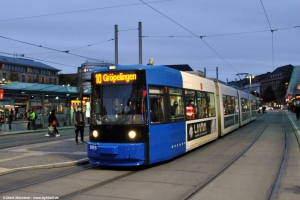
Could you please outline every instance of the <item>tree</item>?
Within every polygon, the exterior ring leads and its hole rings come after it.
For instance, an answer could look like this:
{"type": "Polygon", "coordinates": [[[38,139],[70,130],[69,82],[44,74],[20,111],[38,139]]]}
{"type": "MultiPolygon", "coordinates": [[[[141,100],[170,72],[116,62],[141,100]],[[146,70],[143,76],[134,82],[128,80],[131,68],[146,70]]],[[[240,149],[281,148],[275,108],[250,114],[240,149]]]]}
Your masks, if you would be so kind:
{"type": "Polygon", "coordinates": [[[279,99],[284,99],[287,91],[287,87],[286,82],[287,84],[290,80],[290,77],[286,77],[282,79],[276,91],[277,97],[279,99]]]}
{"type": "Polygon", "coordinates": [[[263,101],[267,103],[267,102],[276,101],[276,95],[274,91],[271,86],[268,86],[264,91],[262,95],[262,97],[263,101]]]}

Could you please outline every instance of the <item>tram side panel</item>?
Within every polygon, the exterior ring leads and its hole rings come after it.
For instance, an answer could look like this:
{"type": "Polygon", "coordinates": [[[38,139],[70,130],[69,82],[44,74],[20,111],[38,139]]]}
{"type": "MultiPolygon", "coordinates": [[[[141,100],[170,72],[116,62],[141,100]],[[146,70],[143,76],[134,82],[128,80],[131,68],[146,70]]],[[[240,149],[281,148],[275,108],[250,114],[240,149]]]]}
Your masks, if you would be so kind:
{"type": "MultiPolygon", "coordinates": [[[[184,72],[181,72],[183,79],[183,88],[197,91],[196,92],[196,100],[193,105],[195,109],[195,118],[190,118],[186,117],[186,127],[185,131],[186,143],[186,151],[188,151],[198,147],[202,145],[218,138],[218,126],[217,128],[218,119],[217,118],[218,112],[216,108],[216,92],[214,82],[211,80],[207,79],[184,72]],[[201,110],[205,106],[205,111],[201,110]]],[[[186,109],[186,115],[188,114],[187,111],[188,106],[186,109]]]]}
{"type": "Polygon", "coordinates": [[[240,126],[242,126],[250,122],[250,110],[249,95],[248,93],[240,90],[238,90],[239,103],[240,121],[240,126]]]}
{"type": "Polygon", "coordinates": [[[183,122],[176,122],[178,123],[166,124],[150,124],[149,127],[150,140],[149,145],[150,164],[163,161],[168,160],[184,153],[186,148],[185,147],[186,143],[185,142],[185,138],[183,133],[185,132],[185,123],[183,122]]]}
{"type": "Polygon", "coordinates": [[[160,70],[147,71],[148,99],[149,97],[148,110],[150,111],[148,115],[149,121],[149,145],[148,149],[149,159],[149,164],[151,164],[171,159],[175,157],[184,153],[186,148],[185,134],[185,122],[182,117],[182,120],[177,122],[170,122],[171,115],[170,96],[169,92],[170,88],[175,88],[182,89],[182,78],[180,72],[176,70],[170,70],[164,71],[160,70]],[[163,113],[163,119],[159,121],[152,120],[151,114],[153,110],[152,106],[154,101],[159,101],[160,106],[163,113]],[[161,99],[154,99],[159,98],[161,99]]]}
{"type": "Polygon", "coordinates": [[[238,128],[239,128],[239,110],[240,108],[238,102],[238,93],[237,89],[230,87],[227,86],[218,82],[215,82],[217,94],[217,102],[218,106],[217,106],[220,111],[218,116],[219,124],[219,136],[222,136],[238,128]]]}

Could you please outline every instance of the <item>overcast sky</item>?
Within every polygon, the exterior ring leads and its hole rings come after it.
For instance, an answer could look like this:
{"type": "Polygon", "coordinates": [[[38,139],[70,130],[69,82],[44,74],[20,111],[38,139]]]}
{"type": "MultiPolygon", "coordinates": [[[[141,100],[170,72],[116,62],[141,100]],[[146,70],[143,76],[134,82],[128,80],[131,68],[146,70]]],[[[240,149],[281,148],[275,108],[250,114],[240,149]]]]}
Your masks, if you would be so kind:
{"type": "Polygon", "coordinates": [[[7,56],[18,54],[46,64],[61,70],[61,73],[76,73],[78,67],[89,58],[115,61],[114,27],[118,24],[119,48],[119,64],[139,64],[138,35],[138,23],[142,22],[142,30],[143,64],[147,64],[149,59],[153,57],[155,65],[188,64],[195,70],[206,70],[208,77],[216,78],[216,67],[218,67],[220,80],[234,81],[237,73],[248,73],[254,75],[271,72],[278,67],[289,64],[300,65],[300,19],[299,15],[300,5],[300,0],[168,0],[125,0],[1,0],[0,23],[0,55],[7,56]],[[69,54],[63,52],[69,50],[69,54]]]}

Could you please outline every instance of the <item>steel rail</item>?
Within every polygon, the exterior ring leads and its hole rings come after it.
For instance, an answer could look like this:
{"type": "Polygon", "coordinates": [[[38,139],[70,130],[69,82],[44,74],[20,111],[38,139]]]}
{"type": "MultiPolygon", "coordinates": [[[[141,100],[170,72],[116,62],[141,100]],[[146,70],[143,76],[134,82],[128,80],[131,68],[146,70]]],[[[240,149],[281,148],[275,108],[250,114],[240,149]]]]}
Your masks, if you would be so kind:
{"type": "Polygon", "coordinates": [[[265,126],[251,143],[243,150],[232,159],[228,162],[222,167],[220,169],[210,176],[204,181],[198,185],[188,193],[184,196],[179,199],[182,200],[187,200],[192,198],[193,197],[205,187],[220,175],[235,162],[251,148],[263,133],[269,125],[272,120],[273,120],[274,116],[271,118],[269,118],[269,119],[265,126]]]}
{"type": "Polygon", "coordinates": [[[281,164],[279,169],[278,174],[275,181],[270,194],[269,199],[270,200],[275,200],[278,194],[279,188],[280,190],[280,185],[282,178],[282,177],[285,167],[287,161],[288,153],[288,146],[289,148],[288,141],[287,130],[285,118],[285,115],[283,115],[284,127],[285,142],[285,146],[283,155],[281,164]]]}
{"type": "Polygon", "coordinates": [[[129,172],[116,177],[109,179],[105,181],[99,182],[87,187],[83,188],[79,190],[77,190],[68,194],[63,195],[58,198],[60,199],[69,199],[76,196],[81,194],[83,193],[99,187],[103,186],[112,182],[120,179],[131,175],[137,172],[138,171],[131,171],[129,172]]]}
{"type": "Polygon", "coordinates": [[[12,188],[0,191],[0,194],[13,191],[19,189],[34,185],[45,182],[59,178],[67,176],[73,174],[77,173],[90,169],[97,167],[96,165],[89,165],[89,166],[81,168],[82,169],[71,171],[73,172],[70,172],[59,175],[44,179],[36,181],[19,186],[12,188]]]}

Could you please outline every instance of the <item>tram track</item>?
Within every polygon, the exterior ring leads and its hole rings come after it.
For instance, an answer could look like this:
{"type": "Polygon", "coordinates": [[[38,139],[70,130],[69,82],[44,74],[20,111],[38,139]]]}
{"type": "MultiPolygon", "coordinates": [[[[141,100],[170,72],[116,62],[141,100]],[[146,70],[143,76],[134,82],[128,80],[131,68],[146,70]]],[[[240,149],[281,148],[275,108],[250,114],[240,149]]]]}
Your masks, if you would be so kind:
{"type": "Polygon", "coordinates": [[[88,163],[88,165],[78,170],[76,170],[66,173],[58,175],[52,177],[39,180],[28,183],[7,189],[2,190],[0,191],[0,195],[4,193],[10,192],[27,187],[39,184],[45,182],[60,178],[67,176],[84,171],[90,169],[97,167],[94,165],[89,165],[88,163]]]}
{"type": "Polygon", "coordinates": [[[109,179],[108,180],[99,182],[94,184],[87,187],[82,188],[67,194],[60,196],[60,199],[69,199],[83,193],[97,188],[113,182],[129,176],[137,172],[133,171],[132,171],[125,174],[109,179]]]}
{"type": "Polygon", "coordinates": [[[282,176],[284,171],[287,159],[288,153],[288,147],[289,145],[287,131],[287,127],[286,125],[287,123],[285,119],[285,115],[283,115],[284,127],[285,145],[284,151],[281,164],[279,169],[278,174],[275,181],[270,194],[269,199],[269,200],[273,200],[276,199],[279,190],[281,179],[282,181],[282,176]]]}
{"type": "Polygon", "coordinates": [[[265,126],[263,128],[260,132],[249,145],[245,148],[238,154],[234,157],[222,167],[209,177],[198,185],[192,190],[180,199],[181,200],[189,200],[191,199],[205,187],[208,185],[219,176],[234,163],[251,148],[256,142],[264,132],[266,130],[270,123],[273,119],[273,117],[270,119],[269,119],[265,126]]]}
{"type": "Polygon", "coordinates": [[[299,126],[297,126],[298,121],[294,121],[290,114],[286,114],[287,118],[289,118],[289,120],[287,120],[286,126],[288,131],[286,132],[286,136],[288,141],[288,145],[286,146],[288,153],[288,154],[285,159],[286,160],[283,172],[281,174],[281,179],[279,183],[277,184],[280,185],[277,189],[275,198],[272,199],[279,199],[277,200],[286,199],[299,199],[299,188],[296,183],[290,180],[298,180],[295,182],[298,182],[299,178],[298,174],[297,161],[300,155],[300,133],[299,126]],[[296,169],[296,171],[293,170],[296,169]]]}
{"type": "MultiPolygon", "coordinates": [[[[270,118],[263,128],[256,136],[251,143],[247,146],[223,166],[213,174],[212,174],[208,177],[191,191],[186,194],[186,195],[178,199],[184,200],[193,199],[193,197],[205,187],[208,185],[215,179],[219,176],[227,169],[232,165],[242,156],[258,141],[261,136],[270,125],[270,122],[274,119],[274,115],[272,118],[270,118]]],[[[94,185],[84,189],[61,197],[61,199],[68,199],[72,197],[76,197],[78,195],[82,194],[87,191],[92,190],[105,185],[111,183],[120,179],[131,175],[131,173],[123,177],[122,176],[102,183],[98,183],[94,185]]],[[[287,159],[283,159],[278,175],[274,183],[273,189],[271,190],[269,199],[273,199],[275,198],[278,191],[279,184],[281,180],[282,172],[284,170],[285,160],[287,159]]],[[[287,147],[285,149],[283,158],[286,158],[287,154],[287,147]]],[[[286,125],[284,129],[285,134],[286,136],[286,125]]],[[[287,145],[287,139],[286,140],[285,145],[286,147],[287,145]]]]}
{"type": "MultiPolygon", "coordinates": [[[[288,126],[289,122],[286,118],[288,117],[284,113],[282,116],[283,127],[284,127],[282,132],[284,136],[284,147],[281,155],[277,159],[281,162],[278,162],[278,170],[272,181],[269,185],[270,189],[266,190],[266,194],[264,199],[268,199],[272,200],[276,199],[280,199],[280,190],[282,190],[282,185],[284,180],[284,176],[286,172],[288,159],[289,155],[289,145],[290,141],[289,139],[290,135],[294,134],[297,139],[297,143],[300,148],[299,137],[296,130],[295,131],[295,126],[288,126]],[[291,128],[294,131],[290,131],[291,128]]],[[[180,199],[184,200],[191,199],[196,199],[203,196],[196,194],[199,194],[215,180],[222,176],[227,169],[233,165],[253,146],[257,143],[259,139],[266,131],[266,130],[270,125],[271,120],[264,126],[264,128],[251,143],[247,148],[246,148],[239,154],[225,165],[218,171],[214,174],[213,174],[208,178],[183,197],[180,199]]],[[[271,119],[274,120],[276,116],[271,119]]]]}
{"type": "MultiPolygon", "coordinates": [[[[218,143],[214,142],[208,145],[204,148],[200,148],[188,155],[183,156],[172,161],[149,167],[150,168],[126,168],[128,169],[114,168],[92,167],[83,171],[47,180],[44,182],[35,183],[35,185],[42,185],[43,190],[38,192],[45,193],[44,188],[50,185],[62,184],[67,176],[71,180],[67,183],[71,185],[75,182],[82,182],[78,187],[73,187],[72,190],[65,190],[62,192],[55,188],[52,190],[53,194],[59,196],[60,199],[88,199],[92,197],[99,199],[115,198],[144,199],[161,199],[163,195],[168,199],[197,199],[196,195],[200,193],[214,181],[218,179],[222,174],[233,165],[255,145],[266,131],[272,122],[276,124],[273,120],[278,120],[279,115],[274,114],[264,118],[266,121],[260,126],[253,125],[253,128],[258,128],[256,132],[246,140],[238,141],[248,134],[241,134],[239,139],[232,141],[234,143],[242,142],[244,147],[233,153],[230,160],[226,160],[223,164],[210,171],[200,170],[208,173],[204,176],[199,176],[198,180],[199,185],[185,184],[171,180],[176,173],[180,179],[189,180],[181,178],[189,175],[193,176],[202,175],[196,169],[204,165],[198,165],[190,166],[184,170],[175,166],[186,165],[186,162],[200,155],[207,155],[201,153],[214,149],[221,143],[226,143],[240,134],[229,135],[230,137],[225,136],[224,140],[220,139],[218,143]],[[182,196],[172,194],[171,188],[182,188],[182,196]],[[137,188],[131,192],[124,194],[124,192],[134,188],[137,188]],[[192,186],[194,189],[187,189],[187,186],[192,186]],[[149,196],[141,196],[143,193],[149,196]],[[88,179],[89,182],[83,182],[88,179]],[[166,176],[161,177],[164,173],[166,176]],[[168,180],[164,179],[168,176],[168,180]],[[152,195],[149,195],[150,190],[152,195]],[[152,187],[147,188],[148,185],[152,187]]],[[[285,164],[280,163],[276,161],[278,170],[277,177],[272,178],[273,184],[273,188],[271,183],[266,191],[269,195],[264,199],[273,199],[272,194],[276,199],[284,171],[285,164]]],[[[33,191],[34,183],[24,188],[16,189],[6,193],[14,193],[18,190],[25,191],[33,191]]],[[[283,159],[289,155],[285,152],[288,146],[285,144],[284,152],[277,154],[283,159]]],[[[285,134],[288,133],[287,128],[290,128],[283,117],[285,134]]],[[[207,157],[212,162],[219,156],[224,154],[220,154],[213,158],[207,157]]],[[[248,126],[241,130],[245,133],[249,128],[248,126]]],[[[219,149],[219,153],[226,149],[219,149]]],[[[243,158],[248,159],[247,156],[243,158]]]]}
{"type": "MultiPolygon", "coordinates": [[[[60,188],[55,188],[55,185],[60,185],[64,179],[68,179],[74,181],[77,177],[83,176],[85,179],[89,179],[88,184],[84,186],[80,185],[74,187],[69,191],[64,192],[59,195],[59,199],[67,199],[73,197],[82,193],[110,183],[131,175],[137,172],[131,169],[133,168],[127,169],[119,170],[119,172],[114,169],[102,168],[96,165],[87,164],[80,169],[65,173],[46,178],[31,182],[21,185],[0,191],[0,196],[7,197],[13,197],[15,193],[30,191],[43,185],[53,185],[54,187],[50,189],[56,194],[59,193],[60,188]],[[95,182],[91,181],[94,175],[93,170],[105,172],[107,174],[113,174],[111,175],[106,175],[104,179],[100,179],[95,182]],[[86,172],[91,174],[87,176],[81,174],[86,174],[86,172]]],[[[77,178],[79,183],[82,179],[80,180],[77,178]]],[[[38,191],[43,194],[43,191],[38,191]]]]}

